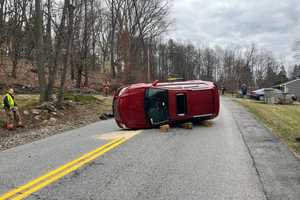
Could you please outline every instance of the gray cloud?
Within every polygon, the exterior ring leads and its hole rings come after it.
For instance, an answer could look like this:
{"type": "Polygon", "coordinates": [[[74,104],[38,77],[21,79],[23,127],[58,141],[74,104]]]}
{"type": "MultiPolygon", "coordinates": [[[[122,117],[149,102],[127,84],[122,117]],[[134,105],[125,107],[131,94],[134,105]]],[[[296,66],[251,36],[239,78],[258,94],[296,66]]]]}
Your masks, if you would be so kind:
{"type": "Polygon", "coordinates": [[[173,0],[171,8],[171,17],[175,19],[175,30],[169,32],[169,37],[181,40],[194,42],[195,44],[204,43],[217,44],[223,46],[234,43],[244,45],[248,45],[252,43],[256,43],[261,47],[273,51],[278,58],[286,57],[291,62],[292,54],[291,48],[294,41],[300,38],[300,5],[299,0],[173,0]]]}

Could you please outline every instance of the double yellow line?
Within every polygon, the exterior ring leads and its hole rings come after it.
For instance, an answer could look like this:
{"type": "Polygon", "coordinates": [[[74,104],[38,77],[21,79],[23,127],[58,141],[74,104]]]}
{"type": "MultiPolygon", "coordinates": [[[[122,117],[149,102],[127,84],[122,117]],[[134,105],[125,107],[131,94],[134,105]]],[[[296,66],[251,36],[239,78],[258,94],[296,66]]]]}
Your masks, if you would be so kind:
{"type": "Polygon", "coordinates": [[[76,170],[86,164],[94,160],[108,151],[120,145],[125,142],[128,138],[121,137],[113,140],[107,143],[99,148],[92,151],[84,155],[79,158],[68,163],[54,170],[47,173],[47,174],[43,175],[40,177],[31,181],[24,185],[10,191],[1,196],[0,195],[0,200],[9,200],[7,199],[19,200],[23,199],[29,196],[33,193],[60,179],[66,175],[76,170]]]}

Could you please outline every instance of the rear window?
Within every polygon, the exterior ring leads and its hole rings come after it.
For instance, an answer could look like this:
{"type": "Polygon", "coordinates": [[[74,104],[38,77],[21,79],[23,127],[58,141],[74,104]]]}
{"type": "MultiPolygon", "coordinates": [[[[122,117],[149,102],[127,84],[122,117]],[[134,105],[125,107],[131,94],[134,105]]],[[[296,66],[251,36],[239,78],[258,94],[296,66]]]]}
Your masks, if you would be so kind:
{"type": "Polygon", "coordinates": [[[176,105],[177,109],[176,114],[179,115],[183,115],[187,114],[187,102],[186,95],[184,94],[177,94],[176,97],[176,105]]]}

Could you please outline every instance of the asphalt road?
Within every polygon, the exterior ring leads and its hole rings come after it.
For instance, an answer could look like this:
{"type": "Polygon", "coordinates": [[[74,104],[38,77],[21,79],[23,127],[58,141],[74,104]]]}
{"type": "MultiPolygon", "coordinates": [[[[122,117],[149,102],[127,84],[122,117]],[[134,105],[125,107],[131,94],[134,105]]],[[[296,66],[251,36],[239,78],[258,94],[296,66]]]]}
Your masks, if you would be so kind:
{"type": "MultiPolygon", "coordinates": [[[[162,134],[157,130],[146,130],[139,132],[124,143],[109,151],[78,170],[66,175],[58,181],[32,194],[28,199],[99,199],[107,200],[120,199],[124,200],[145,199],[176,199],[180,200],[201,199],[235,199],[242,200],[253,199],[262,200],[266,199],[266,192],[260,176],[254,164],[253,159],[245,143],[240,130],[226,102],[222,101],[221,114],[217,119],[189,130],[178,128],[173,128],[167,133],[162,134]]],[[[107,121],[96,123],[83,128],[71,131],[29,144],[5,151],[0,154],[0,195],[16,187],[24,184],[72,160],[105,144],[109,138],[118,135],[126,135],[126,132],[115,132],[119,130],[112,119],[107,121]]]]}

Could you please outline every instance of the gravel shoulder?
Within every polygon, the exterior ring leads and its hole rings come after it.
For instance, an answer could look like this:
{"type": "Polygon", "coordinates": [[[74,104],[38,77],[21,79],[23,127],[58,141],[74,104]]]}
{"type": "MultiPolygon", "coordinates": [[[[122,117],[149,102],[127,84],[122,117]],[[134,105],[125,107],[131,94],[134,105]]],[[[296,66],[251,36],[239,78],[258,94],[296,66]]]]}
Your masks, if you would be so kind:
{"type": "MultiPolygon", "coordinates": [[[[104,97],[99,95],[94,97],[99,100],[93,101],[83,101],[79,102],[73,101],[68,101],[68,103],[63,110],[58,110],[54,112],[50,112],[43,110],[38,110],[39,114],[35,114],[31,112],[37,112],[35,108],[30,106],[29,109],[26,105],[25,108],[21,107],[20,112],[22,116],[25,128],[19,128],[15,130],[9,131],[4,129],[0,127],[0,151],[2,151],[21,145],[29,143],[46,138],[53,135],[60,134],[66,131],[79,128],[98,121],[100,120],[99,117],[102,113],[111,112],[111,107],[112,97],[104,97]],[[25,115],[24,112],[28,112],[25,115]]],[[[1,113],[0,120],[3,116],[3,113],[1,113]]]]}
{"type": "Polygon", "coordinates": [[[277,200],[282,199],[296,200],[300,199],[300,160],[289,149],[287,145],[283,143],[277,138],[262,124],[255,119],[254,115],[250,113],[244,108],[236,103],[232,102],[229,98],[223,98],[224,102],[228,108],[232,111],[232,114],[239,128],[250,155],[251,156],[258,175],[263,186],[267,199],[277,200]]]}

